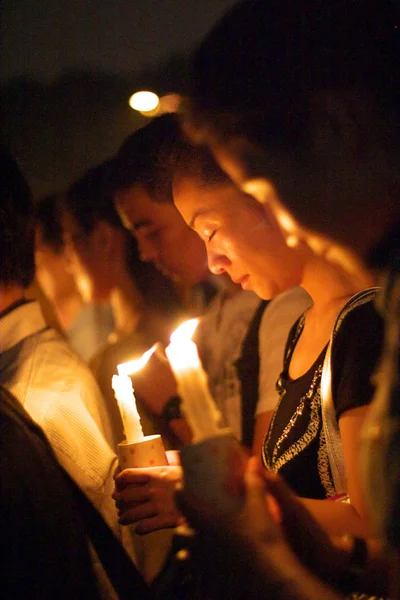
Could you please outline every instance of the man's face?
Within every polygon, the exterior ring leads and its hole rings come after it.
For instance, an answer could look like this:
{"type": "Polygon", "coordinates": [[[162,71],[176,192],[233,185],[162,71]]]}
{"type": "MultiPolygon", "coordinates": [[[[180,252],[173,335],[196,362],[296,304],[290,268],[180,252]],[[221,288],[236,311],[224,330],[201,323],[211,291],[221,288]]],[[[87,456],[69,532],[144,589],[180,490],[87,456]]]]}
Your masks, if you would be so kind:
{"type": "Polygon", "coordinates": [[[270,210],[239,190],[231,183],[220,185],[206,185],[193,177],[181,177],[174,183],[174,202],[187,224],[196,231],[205,244],[207,251],[209,268],[215,274],[227,273],[235,283],[241,284],[242,288],[252,290],[261,297],[268,299],[301,282],[303,267],[303,255],[298,250],[288,247],[281,230],[270,210]]]}
{"type": "Polygon", "coordinates": [[[199,238],[185,223],[175,206],[170,203],[153,202],[142,185],[134,185],[118,192],[115,199],[118,211],[125,226],[130,230],[137,240],[142,261],[152,261],[160,271],[170,278],[184,283],[188,285],[194,285],[203,281],[208,278],[207,260],[204,246],[199,238]]]}

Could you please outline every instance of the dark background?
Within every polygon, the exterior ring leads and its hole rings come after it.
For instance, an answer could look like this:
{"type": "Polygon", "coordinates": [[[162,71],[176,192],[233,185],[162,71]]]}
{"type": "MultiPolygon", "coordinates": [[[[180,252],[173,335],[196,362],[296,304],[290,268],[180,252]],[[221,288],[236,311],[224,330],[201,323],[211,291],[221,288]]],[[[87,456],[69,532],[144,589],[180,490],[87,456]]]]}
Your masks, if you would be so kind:
{"type": "Polygon", "coordinates": [[[146,118],[132,110],[127,103],[130,95],[140,89],[151,89],[160,95],[185,89],[189,76],[189,60],[192,50],[219,17],[233,4],[234,0],[89,0],[3,0],[1,17],[2,63],[2,85],[1,90],[2,122],[1,139],[15,154],[36,196],[55,191],[61,191],[87,168],[100,162],[114,152],[129,133],[147,122],[146,118]]]}

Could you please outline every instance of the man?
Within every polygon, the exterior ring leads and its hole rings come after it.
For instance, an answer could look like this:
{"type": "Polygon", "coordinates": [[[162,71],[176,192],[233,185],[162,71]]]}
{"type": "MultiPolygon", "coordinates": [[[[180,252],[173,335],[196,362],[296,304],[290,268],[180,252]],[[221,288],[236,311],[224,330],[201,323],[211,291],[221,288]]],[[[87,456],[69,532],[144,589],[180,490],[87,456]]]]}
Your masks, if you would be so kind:
{"type": "MultiPolygon", "coordinates": [[[[171,163],[180,131],[178,121],[174,115],[164,115],[133,134],[124,142],[115,159],[114,184],[115,190],[114,198],[123,221],[137,239],[142,260],[152,261],[163,272],[176,281],[189,287],[212,280],[212,276],[208,270],[206,252],[203,242],[186,224],[173,204],[172,191],[171,163]]],[[[231,426],[238,438],[245,438],[246,445],[251,446],[253,434],[252,423],[244,436],[242,415],[246,409],[241,404],[241,390],[235,362],[240,357],[242,344],[259,301],[255,295],[229,283],[203,311],[203,318],[196,333],[200,355],[207,373],[212,394],[223,414],[225,424],[231,426]]],[[[191,436],[176,404],[176,384],[154,355],[146,367],[134,379],[135,388],[157,415],[161,414],[183,443],[189,441],[191,436]],[[158,369],[151,376],[151,369],[158,369]]],[[[254,358],[258,359],[257,329],[252,351],[254,358]]]]}
{"type": "MultiPolygon", "coordinates": [[[[112,433],[102,396],[89,370],[71,350],[61,336],[46,325],[37,302],[25,300],[25,290],[31,283],[35,274],[34,251],[34,213],[30,191],[16,163],[5,150],[0,150],[2,180],[1,187],[0,235],[0,383],[17,398],[33,420],[42,427],[60,463],[100,512],[117,537],[122,538],[122,531],[117,522],[117,518],[111,497],[113,486],[113,475],[117,462],[115,451],[111,446],[112,433]]],[[[129,532],[125,532],[124,537],[128,549],[132,552],[129,532]]]]}

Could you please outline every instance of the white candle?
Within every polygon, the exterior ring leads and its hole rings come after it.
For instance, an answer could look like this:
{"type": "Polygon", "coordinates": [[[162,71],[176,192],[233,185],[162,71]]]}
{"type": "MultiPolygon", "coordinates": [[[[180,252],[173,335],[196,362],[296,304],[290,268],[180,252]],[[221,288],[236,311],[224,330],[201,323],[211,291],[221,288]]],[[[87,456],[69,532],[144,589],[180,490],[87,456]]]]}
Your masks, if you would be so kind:
{"type": "Polygon", "coordinates": [[[131,380],[128,375],[114,375],[112,379],[112,385],[119,408],[123,424],[126,439],[128,443],[135,443],[143,439],[144,436],[140,420],[140,416],[137,410],[136,403],[131,380]]]}
{"type": "Polygon", "coordinates": [[[118,365],[118,375],[114,375],[112,379],[112,385],[119,408],[125,432],[127,443],[136,443],[144,438],[143,432],[140,420],[140,416],[137,409],[132,382],[129,376],[145,366],[150,357],[156,349],[155,345],[143,354],[141,358],[118,365]]]}
{"type": "Polygon", "coordinates": [[[191,339],[198,323],[198,319],[193,319],[182,324],[171,336],[171,343],[166,349],[167,356],[177,381],[179,394],[182,400],[182,409],[193,432],[193,441],[198,442],[218,434],[221,430],[221,415],[214,402],[209,391],[206,375],[200,363],[196,345],[191,339]]]}

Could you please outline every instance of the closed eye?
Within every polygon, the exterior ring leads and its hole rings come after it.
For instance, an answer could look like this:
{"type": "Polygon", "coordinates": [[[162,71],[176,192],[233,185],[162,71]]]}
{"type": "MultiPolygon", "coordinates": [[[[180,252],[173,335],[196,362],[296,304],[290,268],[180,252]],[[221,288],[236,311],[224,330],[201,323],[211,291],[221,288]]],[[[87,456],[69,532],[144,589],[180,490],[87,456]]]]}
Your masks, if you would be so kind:
{"type": "Polygon", "coordinates": [[[211,241],[216,233],[218,231],[216,230],[215,230],[208,236],[207,241],[210,242],[211,242],[211,241]]]}
{"type": "Polygon", "coordinates": [[[158,238],[162,230],[160,229],[152,229],[154,230],[150,230],[146,231],[145,237],[150,240],[154,240],[158,238]]]}

